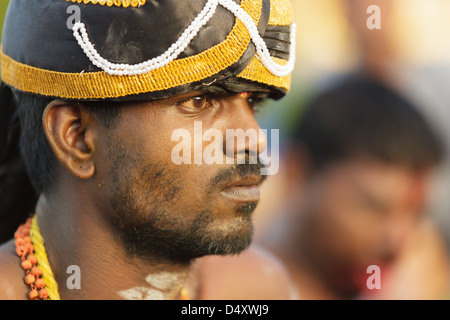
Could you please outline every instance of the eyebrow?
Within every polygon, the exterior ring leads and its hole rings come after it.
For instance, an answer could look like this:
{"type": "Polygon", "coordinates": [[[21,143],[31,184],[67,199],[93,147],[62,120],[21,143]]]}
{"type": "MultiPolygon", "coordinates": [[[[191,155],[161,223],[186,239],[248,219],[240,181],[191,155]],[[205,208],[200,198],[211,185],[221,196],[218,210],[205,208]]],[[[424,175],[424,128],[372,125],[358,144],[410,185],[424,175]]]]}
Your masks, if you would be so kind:
{"type": "Polygon", "coordinates": [[[354,188],[356,189],[356,195],[360,198],[364,200],[364,202],[369,204],[372,208],[376,208],[379,211],[385,211],[389,208],[390,204],[390,201],[372,193],[372,192],[368,191],[363,185],[355,181],[352,182],[354,188]]]}
{"type": "Polygon", "coordinates": [[[171,105],[179,101],[181,101],[197,96],[201,96],[205,94],[205,93],[198,91],[193,91],[186,93],[172,96],[164,98],[154,100],[150,100],[154,103],[162,103],[166,104],[171,105]]]}

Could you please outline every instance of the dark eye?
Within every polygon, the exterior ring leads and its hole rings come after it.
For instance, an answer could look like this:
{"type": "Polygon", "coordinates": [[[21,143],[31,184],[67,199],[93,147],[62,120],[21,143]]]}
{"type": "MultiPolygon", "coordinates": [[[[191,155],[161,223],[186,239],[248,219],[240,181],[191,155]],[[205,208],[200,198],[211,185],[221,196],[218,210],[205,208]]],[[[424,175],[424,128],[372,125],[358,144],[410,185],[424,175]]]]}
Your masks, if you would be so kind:
{"type": "Polygon", "coordinates": [[[199,110],[204,109],[211,106],[211,100],[208,96],[204,95],[200,96],[197,96],[191,97],[187,99],[176,103],[176,105],[181,106],[185,108],[199,110]]]}
{"type": "Polygon", "coordinates": [[[202,108],[207,104],[207,100],[206,96],[197,96],[192,98],[192,104],[194,108],[200,109],[202,108]]]}
{"type": "Polygon", "coordinates": [[[267,95],[265,94],[252,93],[247,99],[247,102],[250,108],[255,111],[258,111],[261,106],[263,105],[267,98],[267,95]]]}
{"type": "Polygon", "coordinates": [[[248,103],[250,108],[252,108],[252,109],[256,107],[256,105],[260,103],[261,101],[262,100],[258,100],[252,97],[250,98],[248,98],[247,101],[248,103]]]}

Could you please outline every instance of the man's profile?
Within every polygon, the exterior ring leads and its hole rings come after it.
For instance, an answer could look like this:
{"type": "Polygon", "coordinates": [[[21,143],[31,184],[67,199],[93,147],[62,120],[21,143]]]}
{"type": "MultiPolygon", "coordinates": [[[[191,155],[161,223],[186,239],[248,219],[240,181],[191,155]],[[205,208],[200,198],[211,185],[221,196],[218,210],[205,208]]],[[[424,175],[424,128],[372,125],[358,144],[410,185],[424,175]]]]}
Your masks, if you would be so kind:
{"type": "Polygon", "coordinates": [[[284,0],[198,0],[194,1],[156,0],[109,1],[11,0],[3,29],[1,66],[2,78],[1,97],[0,174],[1,190],[11,196],[0,204],[4,240],[16,237],[0,246],[1,288],[0,299],[181,299],[181,288],[192,260],[207,255],[227,255],[240,253],[250,245],[252,237],[252,214],[259,200],[258,186],[265,180],[261,174],[262,162],[248,162],[266,148],[266,137],[260,136],[252,143],[234,146],[230,153],[228,144],[223,143],[223,157],[230,154],[247,159],[245,164],[175,164],[171,158],[173,131],[183,127],[192,134],[194,121],[202,121],[203,131],[213,127],[225,133],[226,129],[260,130],[254,117],[258,102],[266,98],[279,99],[287,93],[294,61],[292,40],[295,33],[289,2],[284,0]],[[68,266],[77,266],[83,280],[80,291],[66,287],[68,266]],[[67,8],[75,4],[80,8],[80,19],[69,30],[67,8]],[[17,230],[29,215],[29,221],[17,230]]]}

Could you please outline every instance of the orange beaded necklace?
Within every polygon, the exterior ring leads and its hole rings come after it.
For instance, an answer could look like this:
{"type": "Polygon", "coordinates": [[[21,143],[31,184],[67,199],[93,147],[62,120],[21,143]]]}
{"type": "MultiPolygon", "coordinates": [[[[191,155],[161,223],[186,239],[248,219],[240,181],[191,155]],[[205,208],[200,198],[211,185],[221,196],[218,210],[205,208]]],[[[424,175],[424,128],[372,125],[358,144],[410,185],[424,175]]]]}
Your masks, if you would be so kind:
{"type": "MultiPolygon", "coordinates": [[[[47,259],[42,237],[37,222],[37,217],[28,218],[24,224],[20,225],[14,235],[15,241],[16,253],[21,259],[21,266],[26,272],[24,279],[25,283],[30,286],[29,299],[34,300],[59,300],[58,287],[47,259]],[[46,276],[44,276],[42,268],[46,271],[46,276]],[[39,248],[40,252],[34,251],[39,248]],[[34,246],[32,242],[37,242],[34,246]]],[[[186,288],[183,287],[180,291],[178,299],[182,300],[190,300],[186,288]]]]}
{"type": "Polygon", "coordinates": [[[41,278],[42,270],[37,266],[38,262],[36,257],[34,254],[34,249],[30,235],[30,231],[32,220],[30,217],[24,224],[20,225],[14,235],[17,255],[21,258],[21,266],[26,272],[24,279],[25,283],[30,286],[29,298],[32,300],[47,300],[50,295],[45,287],[47,283],[41,278]]]}

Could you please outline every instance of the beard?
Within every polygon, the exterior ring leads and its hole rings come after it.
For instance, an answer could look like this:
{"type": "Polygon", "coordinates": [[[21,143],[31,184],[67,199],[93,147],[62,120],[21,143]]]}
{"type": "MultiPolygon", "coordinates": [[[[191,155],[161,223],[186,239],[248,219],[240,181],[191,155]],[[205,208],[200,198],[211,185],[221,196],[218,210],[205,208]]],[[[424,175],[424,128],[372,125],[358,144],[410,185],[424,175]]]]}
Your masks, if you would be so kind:
{"type": "Polygon", "coordinates": [[[258,202],[249,202],[233,206],[233,215],[225,217],[214,205],[213,191],[222,183],[237,176],[242,177],[259,174],[262,164],[242,164],[225,168],[219,171],[203,189],[204,195],[194,195],[195,201],[183,203],[188,200],[183,173],[173,168],[170,163],[151,162],[137,152],[130,153],[139,149],[126,148],[116,136],[113,140],[108,138],[108,153],[111,166],[112,187],[108,199],[114,213],[114,225],[118,230],[117,235],[129,253],[146,259],[151,263],[188,263],[192,260],[207,255],[228,255],[240,253],[251,244],[253,232],[252,214],[256,208],[258,202]]]}

